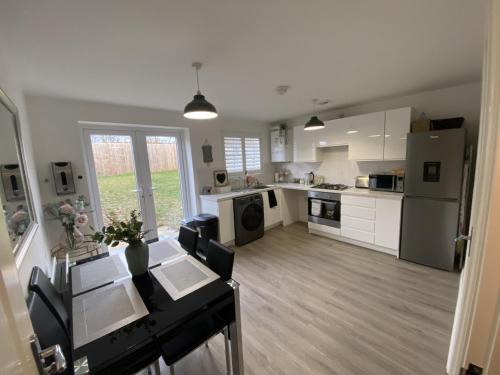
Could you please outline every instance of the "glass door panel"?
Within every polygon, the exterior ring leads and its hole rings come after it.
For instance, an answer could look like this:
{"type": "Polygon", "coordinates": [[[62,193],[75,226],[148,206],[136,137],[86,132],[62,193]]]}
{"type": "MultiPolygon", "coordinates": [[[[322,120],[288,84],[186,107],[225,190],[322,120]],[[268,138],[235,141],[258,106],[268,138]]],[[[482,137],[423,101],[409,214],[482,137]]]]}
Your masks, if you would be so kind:
{"type": "Polygon", "coordinates": [[[111,217],[116,216],[120,221],[129,217],[130,211],[134,210],[141,211],[138,196],[140,192],[137,182],[137,177],[135,171],[134,154],[133,150],[132,137],[127,135],[91,134],[90,138],[92,149],[93,159],[99,196],[103,225],[109,225],[111,217]]]}
{"type": "Polygon", "coordinates": [[[151,184],[151,194],[157,232],[160,239],[177,235],[179,226],[184,216],[181,176],[180,169],[178,139],[176,136],[157,135],[147,135],[145,136],[151,184]]]}

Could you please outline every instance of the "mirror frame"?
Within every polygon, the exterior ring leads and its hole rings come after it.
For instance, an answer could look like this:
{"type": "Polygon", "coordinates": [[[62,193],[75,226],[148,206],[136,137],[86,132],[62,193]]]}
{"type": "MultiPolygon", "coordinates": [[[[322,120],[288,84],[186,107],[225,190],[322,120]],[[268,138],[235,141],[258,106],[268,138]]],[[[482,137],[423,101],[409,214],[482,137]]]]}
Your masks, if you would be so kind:
{"type": "Polygon", "coordinates": [[[21,129],[19,113],[17,108],[4,91],[0,87],[0,104],[4,106],[13,116],[14,124],[13,122],[15,136],[16,150],[18,158],[24,186],[27,206],[32,219],[27,229],[20,240],[11,251],[16,260],[16,264],[18,267],[27,250],[27,246],[31,241],[35,232],[38,227],[38,221],[34,207],[31,186],[29,183],[29,178],[26,172],[26,163],[23,145],[21,139],[21,129]]]}

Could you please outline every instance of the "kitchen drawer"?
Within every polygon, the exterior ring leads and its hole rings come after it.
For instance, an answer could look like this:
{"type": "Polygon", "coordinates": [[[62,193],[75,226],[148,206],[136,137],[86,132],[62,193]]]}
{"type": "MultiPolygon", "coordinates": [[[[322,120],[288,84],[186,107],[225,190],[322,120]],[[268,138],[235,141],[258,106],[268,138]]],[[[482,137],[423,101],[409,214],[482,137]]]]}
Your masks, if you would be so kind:
{"type": "Polygon", "coordinates": [[[311,222],[308,222],[308,226],[309,230],[314,230],[331,234],[335,235],[340,236],[340,229],[338,228],[333,227],[319,224],[311,222]]]}
{"type": "Polygon", "coordinates": [[[342,226],[341,231],[341,236],[368,243],[374,243],[374,233],[372,233],[364,231],[346,227],[342,226]]]}
{"type": "Polygon", "coordinates": [[[344,219],[344,216],[348,216],[356,218],[371,220],[375,220],[376,214],[375,215],[376,211],[374,208],[369,208],[357,206],[342,204],[341,207],[341,221],[345,220],[344,219]]]}
{"type": "Polygon", "coordinates": [[[346,227],[360,230],[372,233],[375,233],[375,222],[371,220],[361,219],[343,215],[341,219],[341,224],[342,228],[346,227]]]}
{"type": "Polygon", "coordinates": [[[376,198],[370,197],[354,196],[342,194],[341,199],[341,203],[344,204],[357,206],[371,208],[375,208],[376,206],[376,198]]]}

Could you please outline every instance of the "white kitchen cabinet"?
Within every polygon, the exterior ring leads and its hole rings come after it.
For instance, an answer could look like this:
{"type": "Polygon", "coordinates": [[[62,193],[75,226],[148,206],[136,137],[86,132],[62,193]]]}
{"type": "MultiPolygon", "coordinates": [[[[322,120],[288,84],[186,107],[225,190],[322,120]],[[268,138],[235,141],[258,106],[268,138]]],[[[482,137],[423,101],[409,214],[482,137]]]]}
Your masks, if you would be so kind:
{"type": "Polygon", "coordinates": [[[271,208],[269,202],[269,195],[267,191],[262,193],[264,208],[264,228],[269,228],[277,225],[282,222],[281,205],[282,207],[281,200],[282,202],[281,195],[281,189],[274,189],[275,194],[277,202],[277,206],[271,208]]]}
{"type": "Polygon", "coordinates": [[[410,131],[411,119],[411,106],[397,109],[386,111],[385,120],[385,132],[384,155],[384,160],[404,160],[406,157],[406,139],[407,135],[410,131]]]}
{"type": "Polygon", "coordinates": [[[293,128],[293,162],[315,162],[320,161],[319,154],[317,147],[316,140],[315,131],[305,131],[304,126],[300,125],[293,128]]]}
{"type": "Polygon", "coordinates": [[[401,216],[402,201],[393,199],[384,199],[376,198],[375,240],[375,244],[381,246],[392,249],[397,250],[399,249],[400,236],[401,216]]]}
{"type": "Polygon", "coordinates": [[[358,116],[350,117],[350,124],[351,130],[348,155],[349,160],[383,160],[384,144],[385,112],[377,112],[358,116]]]}
{"type": "Polygon", "coordinates": [[[371,244],[375,243],[374,242],[374,234],[371,232],[364,231],[353,228],[343,226],[341,229],[341,236],[355,240],[371,244]]]}
{"type": "Polygon", "coordinates": [[[325,121],[325,128],[318,130],[314,131],[316,139],[316,143],[317,147],[322,147],[343,146],[349,144],[349,137],[347,133],[349,129],[349,120],[344,118],[325,121]]]}
{"type": "Polygon", "coordinates": [[[399,199],[367,197],[342,194],[341,199],[341,236],[349,239],[354,240],[368,244],[376,250],[385,252],[396,256],[399,246],[401,218],[401,211],[402,201],[399,199]]]}
{"type": "Polygon", "coordinates": [[[233,201],[232,199],[217,201],[206,200],[202,199],[201,202],[201,211],[204,213],[209,213],[217,216],[219,220],[219,241],[223,244],[232,243],[235,237],[234,224],[234,220],[233,201]]]}
{"type": "Polygon", "coordinates": [[[283,126],[279,126],[271,129],[270,136],[271,158],[271,162],[288,162],[292,161],[293,157],[292,152],[292,131],[283,126]]]}

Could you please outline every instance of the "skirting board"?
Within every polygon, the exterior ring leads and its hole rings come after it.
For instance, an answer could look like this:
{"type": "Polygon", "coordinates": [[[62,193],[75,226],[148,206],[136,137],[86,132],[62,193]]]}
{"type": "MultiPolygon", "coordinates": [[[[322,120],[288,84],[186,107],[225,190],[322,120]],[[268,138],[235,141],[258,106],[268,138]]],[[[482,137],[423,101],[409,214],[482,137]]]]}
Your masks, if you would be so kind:
{"type": "Polygon", "coordinates": [[[339,236],[324,232],[312,229],[308,229],[309,233],[314,234],[344,242],[358,246],[385,253],[399,258],[399,251],[397,250],[387,248],[372,244],[351,239],[345,237],[339,236]]]}

